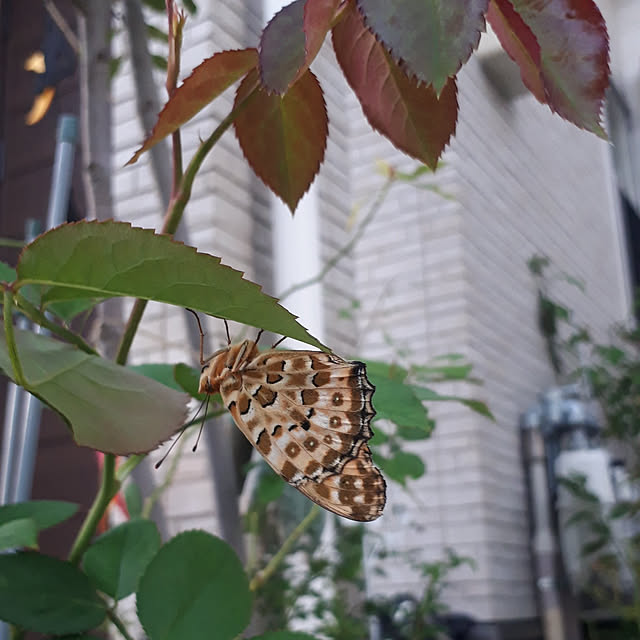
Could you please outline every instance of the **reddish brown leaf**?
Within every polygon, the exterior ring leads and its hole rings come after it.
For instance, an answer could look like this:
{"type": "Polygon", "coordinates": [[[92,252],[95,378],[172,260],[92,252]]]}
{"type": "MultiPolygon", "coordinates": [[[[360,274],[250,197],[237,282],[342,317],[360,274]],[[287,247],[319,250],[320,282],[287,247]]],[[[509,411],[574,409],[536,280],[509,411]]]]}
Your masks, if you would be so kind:
{"type": "Polygon", "coordinates": [[[510,57],[519,65],[524,84],[541,103],[545,101],[544,83],[541,72],[540,47],[537,40],[529,28],[515,11],[509,0],[491,0],[487,14],[487,19],[496,33],[503,47],[510,57]]]}
{"type": "Polygon", "coordinates": [[[222,51],[203,61],[173,94],[160,113],[154,129],[127,164],[135,163],[141,155],[162,139],[175,131],[183,124],[194,116],[229,87],[258,64],[257,51],[252,49],[222,51]]]}
{"type": "Polygon", "coordinates": [[[338,61],[349,83],[358,97],[365,115],[372,126],[388,138],[393,144],[406,153],[434,168],[444,148],[455,130],[457,115],[457,91],[455,79],[449,79],[438,99],[434,88],[420,83],[414,78],[408,78],[366,27],[358,11],[352,8],[333,29],[333,43],[338,61]]]}
{"type": "Polygon", "coordinates": [[[305,6],[303,27],[305,34],[305,64],[299,75],[309,66],[320,50],[331,25],[341,0],[307,0],[305,6]]]}
{"type": "Polygon", "coordinates": [[[294,81],[299,70],[303,67],[305,59],[305,35],[303,29],[305,0],[295,0],[290,4],[286,6],[272,18],[263,31],[260,42],[260,73],[263,86],[273,93],[284,94],[294,81]]]}
{"type": "Polygon", "coordinates": [[[538,99],[567,120],[602,137],[606,135],[600,123],[605,91],[608,85],[609,70],[608,57],[608,37],[604,20],[593,0],[548,0],[542,4],[537,0],[491,0],[491,7],[487,16],[507,53],[519,64],[524,83],[538,99]],[[532,37],[538,42],[539,54],[536,58],[532,37]]]}
{"type": "MultiPolygon", "coordinates": [[[[236,134],[244,154],[252,168],[268,187],[286,203],[293,213],[299,200],[309,187],[323,160],[328,132],[328,121],[322,89],[311,71],[307,71],[289,90],[284,96],[269,93],[263,89],[258,89],[234,122],[236,134]]],[[[236,96],[236,104],[240,103],[256,82],[256,75],[252,73],[241,83],[236,96]]]]}
{"type": "Polygon", "coordinates": [[[260,45],[260,67],[262,84],[269,90],[283,95],[290,86],[302,77],[319,51],[329,30],[340,0],[295,0],[274,16],[263,32],[260,45]]]}
{"type": "Polygon", "coordinates": [[[424,83],[433,85],[439,94],[449,78],[453,77],[478,45],[480,33],[486,27],[484,18],[489,0],[357,0],[357,4],[367,24],[397,62],[401,61],[411,73],[424,83]]]}

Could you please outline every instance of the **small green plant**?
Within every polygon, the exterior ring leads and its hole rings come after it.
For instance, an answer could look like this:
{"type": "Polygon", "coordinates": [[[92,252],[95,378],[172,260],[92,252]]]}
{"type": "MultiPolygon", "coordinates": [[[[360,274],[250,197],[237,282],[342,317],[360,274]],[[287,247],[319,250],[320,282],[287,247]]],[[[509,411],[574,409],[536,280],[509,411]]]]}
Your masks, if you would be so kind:
{"type": "MultiPolygon", "coordinates": [[[[602,444],[614,450],[624,465],[624,495],[618,496],[614,504],[605,505],[588,487],[584,476],[574,475],[559,480],[561,486],[571,494],[578,505],[566,524],[587,533],[581,552],[585,563],[589,596],[600,606],[605,607],[620,617],[628,627],[625,638],[640,638],[640,448],[638,438],[640,431],[640,330],[619,326],[610,328],[611,342],[602,344],[594,340],[588,328],[576,321],[573,312],[550,296],[546,269],[551,265],[546,258],[534,257],[528,265],[539,282],[538,294],[542,333],[547,341],[555,370],[564,382],[577,381],[600,403],[605,419],[602,444]]],[[[562,274],[562,279],[585,289],[577,280],[562,274]]]]}

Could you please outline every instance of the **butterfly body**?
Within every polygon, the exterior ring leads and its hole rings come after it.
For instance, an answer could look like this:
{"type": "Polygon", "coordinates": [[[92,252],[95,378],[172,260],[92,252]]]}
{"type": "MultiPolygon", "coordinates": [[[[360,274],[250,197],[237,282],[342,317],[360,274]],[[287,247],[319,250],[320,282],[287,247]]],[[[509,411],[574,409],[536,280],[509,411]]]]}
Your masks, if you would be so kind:
{"type": "Polygon", "coordinates": [[[385,503],[385,482],[380,472],[373,464],[367,441],[373,436],[370,425],[375,412],[371,403],[374,388],[368,380],[364,363],[346,361],[333,354],[310,351],[259,351],[255,343],[248,340],[217,352],[203,366],[199,389],[201,393],[220,393],[237,426],[278,474],[312,500],[334,513],[357,521],[370,521],[380,516],[385,503]]]}

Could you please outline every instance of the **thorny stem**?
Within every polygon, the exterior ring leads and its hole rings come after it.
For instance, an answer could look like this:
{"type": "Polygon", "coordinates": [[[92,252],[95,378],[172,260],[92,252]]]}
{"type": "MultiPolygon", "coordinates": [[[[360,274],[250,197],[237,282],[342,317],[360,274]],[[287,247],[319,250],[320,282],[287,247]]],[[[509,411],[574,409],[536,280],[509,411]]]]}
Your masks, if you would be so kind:
{"type": "Polygon", "coordinates": [[[107,611],[107,616],[111,622],[118,630],[123,637],[127,640],[134,640],[132,636],[128,632],[124,624],[120,619],[113,609],[109,608],[107,611]]]}
{"type": "MultiPolygon", "coordinates": [[[[256,77],[256,84],[238,106],[224,119],[207,139],[202,142],[183,175],[179,191],[172,200],[161,230],[162,234],[170,235],[174,234],[182,218],[186,205],[189,201],[194,180],[204,160],[213,147],[247,105],[249,100],[255,93],[259,84],[256,77]]],[[[134,337],[147,304],[147,300],[137,299],[127,322],[123,336],[119,346],[116,362],[120,364],[125,364],[134,337]]]]}
{"type": "Polygon", "coordinates": [[[249,589],[254,592],[261,588],[266,582],[275,572],[284,559],[289,553],[297,541],[302,535],[306,531],[321,512],[321,508],[315,503],[307,515],[295,528],[289,536],[284,542],[281,547],[264,568],[255,575],[250,582],[249,589]]]}
{"type": "Polygon", "coordinates": [[[27,388],[27,382],[25,378],[19,358],[15,337],[12,314],[13,304],[13,291],[8,287],[4,289],[3,299],[4,327],[8,353],[12,366],[15,382],[23,388],[27,388]]]}
{"type": "Polygon", "coordinates": [[[343,258],[351,252],[364,233],[366,229],[380,209],[394,181],[393,176],[389,176],[382,188],[379,192],[369,211],[349,241],[339,249],[335,253],[325,264],[321,270],[314,276],[306,280],[297,283],[291,286],[279,295],[279,301],[281,302],[295,292],[313,285],[322,282],[327,275],[339,262],[343,258]]]}
{"type": "Polygon", "coordinates": [[[98,492],[90,509],[75,540],[69,556],[69,562],[76,565],[79,563],[83,554],[90,544],[95,531],[101,518],[113,497],[117,494],[121,483],[115,479],[115,468],[116,456],[112,454],[105,454],[104,457],[102,480],[98,492]]]}

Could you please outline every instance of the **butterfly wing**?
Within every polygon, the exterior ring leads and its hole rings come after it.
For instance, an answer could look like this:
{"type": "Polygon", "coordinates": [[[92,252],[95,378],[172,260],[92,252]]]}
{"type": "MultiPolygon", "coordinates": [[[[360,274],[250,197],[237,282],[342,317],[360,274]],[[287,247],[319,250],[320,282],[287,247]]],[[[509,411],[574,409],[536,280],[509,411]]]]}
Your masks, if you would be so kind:
{"type": "Polygon", "coordinates": [[[348,362],[332,354],[300,351],[269,351],[259,355],[240,372],[229,375],[221,384],[222,396],[237,425],[277,473],[311,499],[334,513],[359,521],[373,520],[381,515],[385,502],[385,484],[380,472],[373,464],[367,442],[372,436],[370,422],[375,413],[371,403],[374,388],[366,377],[365,364],[358,362],[348,362]]]}

